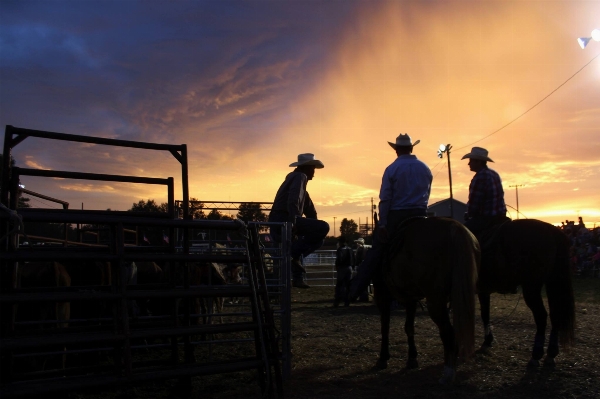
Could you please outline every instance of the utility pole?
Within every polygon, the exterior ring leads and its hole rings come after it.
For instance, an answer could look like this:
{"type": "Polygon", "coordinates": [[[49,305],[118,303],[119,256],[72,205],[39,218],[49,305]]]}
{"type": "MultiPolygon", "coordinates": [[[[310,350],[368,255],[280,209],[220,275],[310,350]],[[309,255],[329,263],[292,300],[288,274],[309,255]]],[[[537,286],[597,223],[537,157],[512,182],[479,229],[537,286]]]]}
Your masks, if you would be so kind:
{"type": "Polygon", "coordinates": [[[336,226],[335,222],[336,218],[335,215],[333,218],[334,222],[333,237],[335,237],[336,226]]]}
{"type": "Polygon", "coordinates": [[[376,207],[373,203],[373,197],[371,197],[371,231],[374,231],[374,225],[373,227],[374,219],[374,211],[376,207]]]}
{"type": "Polygon", "coordinates": [[[449,181],[450,193],[450,217],[454,219],[453,208],[453,203],[452,180],[451,170],[450,155],[450,151],[452,148],[451,144],[449,144],[445,145],[441,144],[438,151],[438,156],[440,159],[443,158],[443,153],[445,152],[447,154],[448,164],[449,181]]]}
{"type": "Polygon", "coordinates": [[[514,187],[516,191],[516,203],[517,217],[517,221],[519,218],[519,202],[518,191],[518,187],[523,187],[523,185],[511,185],[513,186],[509,186],[509,188],[513,188],[514,187]]]}

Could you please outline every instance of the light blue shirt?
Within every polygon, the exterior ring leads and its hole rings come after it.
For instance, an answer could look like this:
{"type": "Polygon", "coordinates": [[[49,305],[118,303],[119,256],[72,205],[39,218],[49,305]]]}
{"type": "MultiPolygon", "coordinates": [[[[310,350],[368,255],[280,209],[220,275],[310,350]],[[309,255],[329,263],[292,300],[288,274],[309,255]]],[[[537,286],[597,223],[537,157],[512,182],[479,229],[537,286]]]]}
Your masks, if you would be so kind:
{"type": "Polygon", "coordinates": [[[387,218],[390,210],[416,209],[426,209],[428,204],[433,176],[430,170],[425,163],[417,159],[416,155],[401,155],[391,164],[386,169],[383,176],[380,192],[379,215],[380,219],[379,224],[384,227],[387,223],[387,218]]]}

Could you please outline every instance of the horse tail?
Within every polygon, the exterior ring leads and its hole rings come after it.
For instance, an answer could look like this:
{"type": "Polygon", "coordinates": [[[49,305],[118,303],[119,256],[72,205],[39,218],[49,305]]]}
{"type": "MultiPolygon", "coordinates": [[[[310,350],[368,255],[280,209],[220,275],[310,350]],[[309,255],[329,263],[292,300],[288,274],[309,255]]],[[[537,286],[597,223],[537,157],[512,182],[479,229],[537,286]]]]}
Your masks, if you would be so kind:
{"type": "Polygon", "coordinates": [[[451,302],[456,343],[458,347],[458,355],[463,359],[470,359],[474,353],[475,327],[475,298],[480,254],[478,244],[475,238],[464,226],[456,224],[451,228],[451,251],[450,256],[453,260],[452,269],[452,275],[451,302]]]}
{"type": "Polygon", "coordinates": [[[567,350],[574,345],[575,311],[574,296],[569,258],[569,252],[570,244],[567,236],[560,231],[556,231],[556,252],[554,262],[548,274],[546,286],[552,328],[558,332],[560,345],[567,350]]]}

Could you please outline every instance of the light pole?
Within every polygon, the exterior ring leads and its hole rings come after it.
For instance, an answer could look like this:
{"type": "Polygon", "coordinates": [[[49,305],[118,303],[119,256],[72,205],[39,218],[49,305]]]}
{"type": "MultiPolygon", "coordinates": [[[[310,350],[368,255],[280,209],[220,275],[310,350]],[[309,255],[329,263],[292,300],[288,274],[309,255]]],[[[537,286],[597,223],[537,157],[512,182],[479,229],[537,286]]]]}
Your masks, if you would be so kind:
{"type": "Polygon", "coordinates": [[[335,223],[336,217],[333,217],[334,222],[333,237],[335,237],[335,232],[336,228],[335,225],[336,227],[335,223]]]}
{"type": "Polygon", "coordinates": [[[518,187],[523,187],[523,185],[513,185],[508,187],[510,188],[514,187],[516,190],[516,203],[517,217],[517,221],[519,218],[519,206],[518,191],[518,187]]]}
{"type": "Polygon", "coordinates": [[[583,49],[586,47],[590,40],[599,41],[600,41],[600,29],[594,29],[591,33],[591,37],[581,37],[577,39],[578,42],[581,48],[583,49]]]}
{"type": "Polygon", "coordinates": [[[454,219],[453,210],[453,203],[452,180],[451,170],[450,155],[450,151],[452,147],[450,143],[446,145],[440,144],[438,152],[438,156],[440,159],[443,158],[443,153],[447,153],[448,165],[449,180],[450,192],[450,217],[454,219]]]}
{"type": "Polygon", "coordinates": [[[373,233],[374,227],[374,213],[376,209],[376,205],[374,205],[373,201],[373,197],[371,197],[371,230],[373,233]]]}

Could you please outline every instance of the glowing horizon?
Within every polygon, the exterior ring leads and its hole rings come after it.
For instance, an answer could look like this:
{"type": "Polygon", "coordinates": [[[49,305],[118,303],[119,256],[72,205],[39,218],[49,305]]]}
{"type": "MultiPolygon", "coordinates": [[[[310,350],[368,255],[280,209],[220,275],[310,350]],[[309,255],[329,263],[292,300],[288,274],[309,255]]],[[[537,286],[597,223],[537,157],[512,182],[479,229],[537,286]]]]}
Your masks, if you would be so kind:
{"type": "MultiPolygon", "coordinates": [[[[130,2],[118,12],[132,22],[126,31],[112,18],[116,4],[91,1],[52,7],[39,3],[0,4],[0,124],[41,130],[162,143],[188,145],[190,196],[203,200],[270,202],[299,153],[311,152],[326,165],[307,186],[320,216],[338,229],[343,217],[364,223],[371,214],[371,197],[377,205],[381,175],[395,155],[387,143],[403,132],[422,141],[413,152],[434,171],[431,204],[449,197],[447,158],[437,159],[439,144],[452,144],[451,157],[453,198],[466,203],[472,173],[461,158],[473,145],[487,148],[494,162],[489,165],[502,176],[507,205],[516,209],[515,185],[519,185],[519,212],[555,224],[581,217],[589,226],[600,225],[600,118],[600,44],[592,40],[583,51],[575,40],[599,27],[600,3],[586,2],[491,1],[481,2],[447,1],[348,1],[343,9],[330,1],[290,4],[247,2],[243,14],[237,3],[180,5],[157,1],[155,10],[146,10],[140,2],[130,2]]],[[[179,165],[169,156],[89,145],[27,140],[14,149],[17,166],[153,177],[180,177],[179,165]]],[[[166,194],[154,187],[81,181],[30,179],[24,182],[31,190],[95,209],[128,209],[141,199],[166,202],[166,194]]]]}

